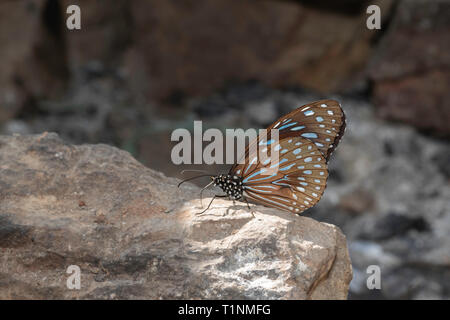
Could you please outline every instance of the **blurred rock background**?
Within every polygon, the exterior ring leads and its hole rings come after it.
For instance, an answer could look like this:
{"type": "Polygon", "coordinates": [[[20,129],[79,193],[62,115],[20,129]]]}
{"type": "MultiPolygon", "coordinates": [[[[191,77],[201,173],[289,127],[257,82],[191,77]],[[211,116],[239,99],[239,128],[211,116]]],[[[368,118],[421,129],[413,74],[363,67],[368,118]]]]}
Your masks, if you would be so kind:
{"type": "Polygon", "coordinates": [[[175,166],[168,161],[172,146],[170,135],[175,128],[192,128],[194,120],[203,120],[203,128],[262,128],[279,116],[303,104],[322,98],[334,98],[340,100],[348,119],[348,131],[330,162],[331,176],[323,200],[304,215],[339,225],[347,236],[354,269],[349,298],[403,299],[450,298],[450,104],[450,2],[446,0],[363,1],[259,0],[229,1],[223,0],[133,1],[69,0],[2,0],[0,4],[0,132],[4,134],[55,131],[72,143],[108,143],[129,151],[145,165],[177,178],[182,168],[202,168],[214,172],[225,171],[227,166],[175,166]],[[81,30],[66,29],[66,7],[75,3],[81,7],[81,30]],[[382,274],[382,290],[368,290],[366,268],[372,264],[380,265],[382,274]],[[366,7],[372,4],[381,7],[381,30],[368,30],[366,7]]]}

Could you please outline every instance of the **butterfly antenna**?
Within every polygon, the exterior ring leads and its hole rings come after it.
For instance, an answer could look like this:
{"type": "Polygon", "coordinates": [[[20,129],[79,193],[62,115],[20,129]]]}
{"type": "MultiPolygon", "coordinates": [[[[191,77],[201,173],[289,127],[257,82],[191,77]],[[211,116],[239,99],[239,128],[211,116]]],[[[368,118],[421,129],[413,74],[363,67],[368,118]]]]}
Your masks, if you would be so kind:
{"type": "Polygon", "coordinates": [[[195,179],[202,177],[208,176],[211,177],[211,175],[209,174],[204,174],[202,175],[196,176],[189,178],[185,179],[178,184],[178,187],[185,182],[195,179]]]}
{"type": "Polygon", "coordinates": [[[179,173],[184,174],[186,172],[194,172],[209,173],[205,170],[190,169],[186,169],[184,170],[183,170],[179,173]]]}

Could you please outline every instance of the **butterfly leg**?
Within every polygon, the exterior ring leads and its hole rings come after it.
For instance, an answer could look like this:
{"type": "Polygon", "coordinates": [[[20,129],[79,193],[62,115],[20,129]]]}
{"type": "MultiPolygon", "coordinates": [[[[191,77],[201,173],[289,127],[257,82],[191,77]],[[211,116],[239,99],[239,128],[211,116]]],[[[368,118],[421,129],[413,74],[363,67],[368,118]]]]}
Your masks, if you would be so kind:
{"type": "Polygon", "coordinates": [[[244,199],[245,201],[249,210],[250,210],[250,212],[255,219],[254,210],[252,210],[247,199],[245,197],[244,199]]]}
{"type": "Polygon", "coordinates": [[[203,207],[202,201],[203,199],[203,191],[207,188],[212,184],[213,184],[213,181],[211,182],[201,189],[200,194],[200,198],[201,206],[203,207]]]}
{"type": "Polygon", "coordinates": [[[214,196],[210,202],[207,208],[201,212],[197,213],[197,215],[202,214],[207,211],[210,207],[212,203],[215,199],[216,198],[223,198],[228,196],[226,195],[214,195],[214,196]]]}

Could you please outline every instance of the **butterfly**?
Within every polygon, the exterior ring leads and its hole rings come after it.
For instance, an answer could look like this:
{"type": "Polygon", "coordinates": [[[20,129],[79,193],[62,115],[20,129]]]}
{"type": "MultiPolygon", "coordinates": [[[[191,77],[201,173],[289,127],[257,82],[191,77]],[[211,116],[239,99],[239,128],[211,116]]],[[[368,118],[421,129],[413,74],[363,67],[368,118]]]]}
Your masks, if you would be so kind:
{"type": "Polygon", "coordinates": [[[216,197],[226,197],[232,200],[245,200],[249,207],[248,200],[271,207],[298,214],[313,206],[319,201],[325,190],[328,176],[327,163],[342,137],[346,126],[344,113],[339,103],[334,100],[320,100],[300,107],[280,118],[270,125],[267,130],[278,130],[278,139],[260,135],[246,147],[245,152],[237,163],[232,166],[228,174],[221,174],[210,177],[212,181],[202,189],[202,191],[211,185],[218,186],[224,191],[225,195],[215,195],[206,209],[200,213],[207,211],[216,197]],[[249,150],[254,150],[256,145],[267,153],[267,159],[271,158],[273,150],[279,151],[278,161],[274,164],[269,161],[261,161],[249,150]]]}

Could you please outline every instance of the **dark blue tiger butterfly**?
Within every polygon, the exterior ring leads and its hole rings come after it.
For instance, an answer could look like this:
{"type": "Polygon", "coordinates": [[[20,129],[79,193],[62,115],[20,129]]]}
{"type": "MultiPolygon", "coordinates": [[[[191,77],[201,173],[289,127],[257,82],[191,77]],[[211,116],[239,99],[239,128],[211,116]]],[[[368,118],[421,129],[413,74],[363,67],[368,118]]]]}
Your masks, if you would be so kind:
{"type": "MultiPolygon", "coordinates": [[[[222,174],[215,176],[210,176],[212,180],[203,190],[212,184],[220,187],[226,195],[215,195],[203,213],[208,210],[213,200],[217,197],[227,197],[233,200],[245,200],[248,206],[248,199],[264,205],[299,214],[316,204],[320,199],[325,189],[328,176],[327,162],[345,132],[345,116],[338,102],[334,100],[321,100],[300,107],[272,123],[267,129],[278,129],[279,137],[277,142],[267,137],[259,136],[247,146],[244,154],[238,164],[233,165],[228,174],[222,174]],[[260,161],[255,157],[250,160],[250,146],[256,143],[260,146],[267,146],[272,143],[276,143],[275,150],[279,150],[278,169],[271,174],[265,172],[271,164],[260,161]]],[[[271,149],[266,148],[269,158],[271,149]]]]}

